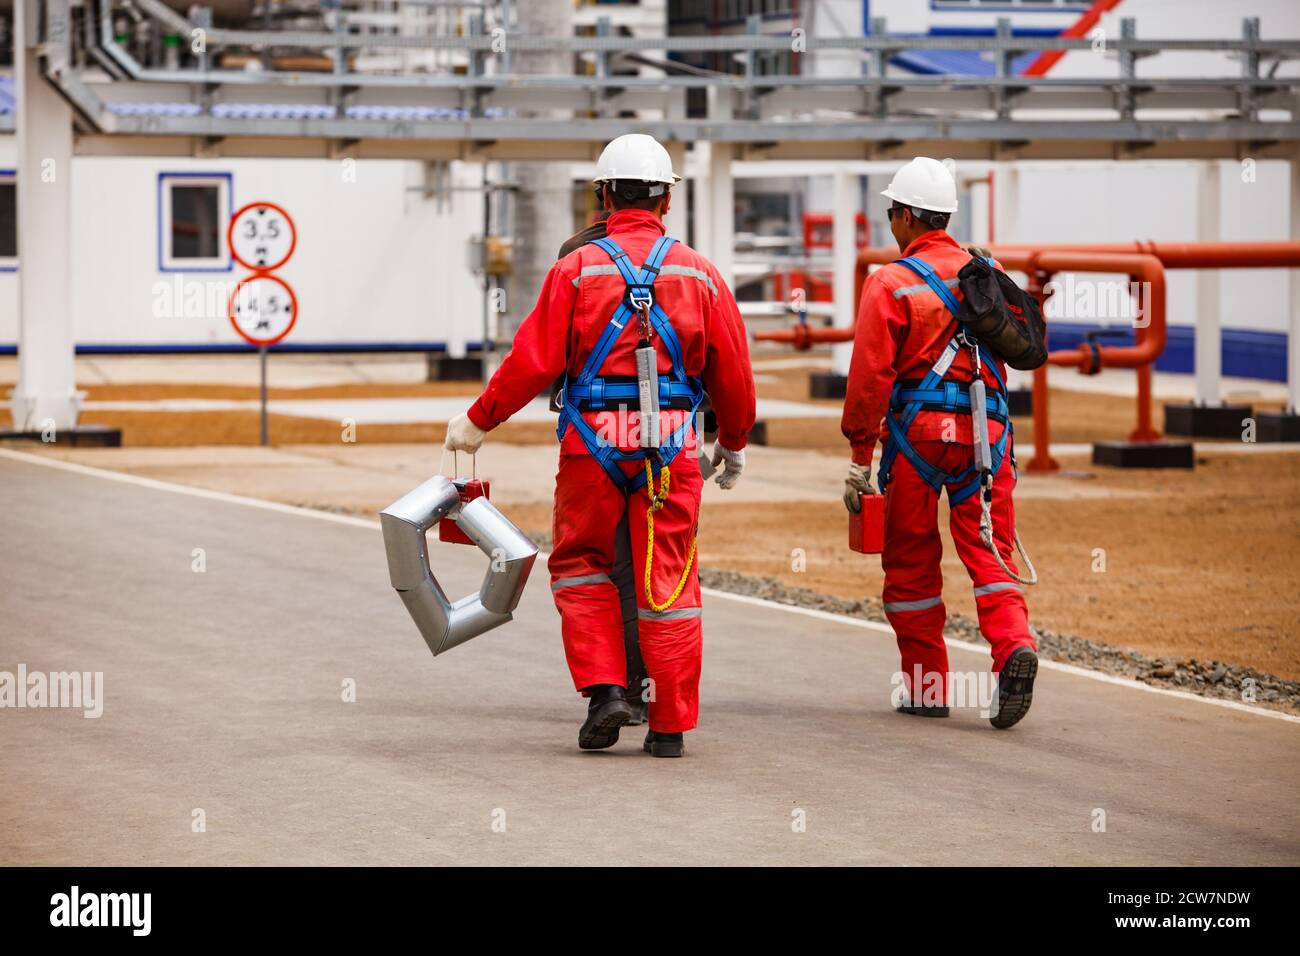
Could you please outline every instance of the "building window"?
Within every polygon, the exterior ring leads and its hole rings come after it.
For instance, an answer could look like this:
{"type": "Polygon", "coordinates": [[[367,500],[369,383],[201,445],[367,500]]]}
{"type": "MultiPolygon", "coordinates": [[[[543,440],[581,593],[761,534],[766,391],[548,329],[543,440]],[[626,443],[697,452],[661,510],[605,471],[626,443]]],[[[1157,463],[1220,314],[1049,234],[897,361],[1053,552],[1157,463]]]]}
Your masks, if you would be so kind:
{"type": "Polygon", "coordinates": [[[230,271],[231,263],[226,234],[230,218],[233,213],[230,173],[160,173],[159,178],[159,270],[164,272],[181,271],[230,271]]]}
{"type": "Polygon", "coordinates": [[[0,170],[0,271],[15,271],[17,267],[17,237],[16,178],[14,170],[0,170]]]}

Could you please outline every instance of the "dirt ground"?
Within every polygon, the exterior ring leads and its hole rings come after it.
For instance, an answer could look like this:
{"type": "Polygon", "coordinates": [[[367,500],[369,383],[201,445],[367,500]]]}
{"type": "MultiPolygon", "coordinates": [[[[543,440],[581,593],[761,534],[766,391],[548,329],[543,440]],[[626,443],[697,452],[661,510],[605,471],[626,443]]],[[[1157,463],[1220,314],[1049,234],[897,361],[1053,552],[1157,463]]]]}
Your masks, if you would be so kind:
{"type": "MultiPolygon", "coordinates": [[[[198,445],[257,445],[260,433],[260,419],[257,411],[221,411],[165,412],[91,409],[83,412],[80,419],[83,424],[109,425],[121,428],[123,445],[131,447],[186,447],[198,445]]],[[[271,414],[267,417],[269,441],[275,446],[314,445],[340,442],[343,431],[340,423],[328,420],[271,414]]],[[[444,424],[360,424],[355,426],[354,436],[356,443],[441,443],[445,435],[444,424]]],[[[554,442],[555,425],[547,423],[507,423],[496,431],[499,440],[524,444],[554,442]]]]}
{"type": "MultiPolygon", "coordinates": [[[[168,412],[91,408],[82,413],[82,422],[122,428],[124,446],[185,446],[199,444],[256,444],[260,418],[255,410],[168,412]]],[[[1084,402],[1078,393],[1053,389],[1052,442],[1069,443],[1126,438],[1136,419],[1132,399],[1092,394],[1084,402]]],[[[385,384],[376,383],[300,388],[272,388],[268,394],[271,399],[438,397],[464,395],[467,405],[477,391],[473,383],[385,384]]],[[[257,400],[257,388],[241,386],[124,384],[87,387],[87,402],[193,399],[257,400]]],[[[820,449],[839,453],[847,447],[836,418],[792,418],[767,421],[767,444],[774,447],[820,449]]],[[[340,424],[330,421],[271,414],[268,422],[273,444],[317,444],[339,440],[340,424]]],[[[441,441],[444,433],[441,424],[357,425],[358,442],[410,442],[441,441]]],[[[760,393],[765,397],[808,402],[807,371],[784,370],[761,375],[760,393]]],[[[499,430],[497,439],[519,443],[541,443],[552,439],[553,425],[508,423],[499,430]]],[[[1027,418],[1016,420],[1017,444],[1026,451],[1033,440],[1033,422],[1027,418]]],[[[811,401],[816,405],[839,407],[839,401],[811,401]]]]}
{"type": "MultiPolygon", "coordinates": [[[[1300,454],[1220,454],[1209,443],[1200,445],[1195,471],[1125,471],[1090,467],[1085,457],[1062,458],[1063,475],[1052,494],[1021,493],[1017,506],[1019,530],[1043,580],[1028,593],[1032,618],[1040,626],[1168,658],[1213,658],[1300,680],[1300,454]]],[[[700,560],[707,566],[780,579],[784,583],[850,599],[881,593],[879,559],[847,551],[845,511],[832,496],[821,492],[810,500],[782,501],[778,490],[760,501],[706,501],[702,514],[700,560]],[[793,569],[798,548],[806,558],[803,570],[793,569]]],[[[356,449],[394,442],[413,443],[409,467],[346,468],[339,423],[272,415],[271,437],[281,454],[262,463],[252,448],[239,452],[271,476],[255,493],[289,502],[372,513],[392,499],[392,488],[412,484],[435,467],[443,425],[363,425],[356,427],[356,449]],[[308,496],[295,479],[315,467],[308,496]]],[[[126,447],[157,447],[162,457],[114,465],[110,454],[78,449],[78,461],[242,493],[251,491],[206,458],[203,468],[185,466],[181,446],[254,445],[259,421],[255,411],[164,412],[87,410],[83,422],[121,426],[126,447]]],[[[1133,399],[1052,390],[1053,441],[1071,443],[1125,437],[1134,420],[1133,399]]],[[[819,452],[828,472],[837,469],[847,450],[836,420],[812,418],[769,422],[768,445],[819,452]]],[[[271,390],[274,398],[474,395],[475,383],[359,383],[271,390]]],[[[89,386],[89,401],[177,398],[255,399],[257,390],[243,386],[122,384],[89,386]]],[[[972,592],[945,530],[945,599],[951,612],[974,615],[972,592]]],[[[758,382],[763,397],[807,401],[807,369],[760,370],[758,382]]],[[[507,424],[492,436],[491,444],[554,446],[551,424],[507,424]]],[[[511,518],[528,531],[549,531],[552,516],[544,495],[510,503],[511,518]]],[[[1022,465],[1032,438],[1031,422],[1016,420],[1022,465]]],[[[946,525],[946,505],[941,505],[940,526],[946,525]]]]}
{"type": "MultiPolygon", "coordinates": [[[[1300,455],[1222,456],[1204,456],[1194,472],[1091,470],[1083,461],[1070,461],[1080,481],[1115,490],[1117,495],[1069,500],[1029,497],[1017,503],[1017,529],[1042,578],[1039,586],[1027,589],[1032,621],[1035,625],[1143,652],[1152,657],[1214,659],[1252,667],[1290,679],[1300,679],[1300,505],[1295,500],[1300,483],[1300,455]]],[[[884,582],[878,558],[848,551],[845,511],[840,503],[800,502],[793,504],[706,504],[701,511],[700,555],[701,565],[774,578],[786,584],[849,599],[879,595],[884,582]],[[794,570],[800,548],[806,565],[794,570]]],[[[975,607],[968,576],[958,560],[947,527],[947,506],[940,504],[940,524],[944,542],[944,597],[949,611],[974,617],[975,607]]],[[[549,529],[551,513],[545,505],[514,505],[511,518],[529,529],[549,529]]]]}
{"type": "MultiPolygon", "coordinates": [[[[1295,500],[1300,483],[1300,455],[1205,457],[1194,473],[1098,472],[1095,480],[1113,488],[1157,492],[1154,496],[1056,500],[1023,500],[1017,507],[1017,527],[1042,579],[1040,586],[1028,590],[1032,619],[1041,626],[1168,658],[1209,658],[1247,665],[1291,679],[1300,678],[1300,509],[1295,500]]],[[[848,598],[879,594],[884,579],[877,558],[855,554],[845,547],[846,524],[842,506],[801,504],[757,509],[740,505],[706,507],[702,521],[701,561],[848,598]],[[807,565],[802,574],[791,569],[792,549],[806,550],[807,565]],[[743,549],[726,545],[743,537],[743,549]]],[[[944,546],[945,601],[950,610],[973,616],[974,602],[967,576],[956,556],[946,525],[946,505],[941,505],[944,546]]]]}

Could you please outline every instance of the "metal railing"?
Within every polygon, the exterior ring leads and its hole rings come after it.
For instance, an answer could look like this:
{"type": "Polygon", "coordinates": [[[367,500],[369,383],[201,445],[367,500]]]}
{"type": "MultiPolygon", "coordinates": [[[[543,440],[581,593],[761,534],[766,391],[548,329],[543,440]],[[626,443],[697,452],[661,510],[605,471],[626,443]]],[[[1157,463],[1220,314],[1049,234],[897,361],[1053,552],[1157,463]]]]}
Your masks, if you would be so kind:
{"type": "MultiPolygon", "coordinates": [[[[1254,155],[1289,155],[1300,136],[1300,78],[1277,75],[1273,65],[1300,56],[1300,39],[1263,39],[1256,19],[1245,19],[1239,39],[1138,39],[1131,19],[1100,51],[1094,38],[1013,36],[1005,20],[996,36],[890,37],[877,21],[873,35],[858,37],[762,35],[754,22],[746,34],[633,38],[607,35],[572,37],[517,36],[485,6],[457,20],[463,35],[346,29],[346,14],[321,31],[220,28],[182,16],[157,0],[132,0],[134,8],[186,44],[185,62],[170,69],[144,64],[117,41],[113,27],[114,0],[88,0],[75,11],[67,0],[46,0],[43,28],[46,75],[77,108],[88,133],[199,137],[212,144],[227,138],[304,138],[373,144],[379,153],[400,141],[420,140],[488,154],[504,143],[549,144],[550,155],[587,156],[593,144],[634,128],[668,140],[730,142],[756,155],[884,157],[918,142],[965,143],[970,156],[1066,155],[1101,158],[1109,148],[1130,155],[1233,155],[1248,147],[1254,155]],[[994,76],[901,74],[890,71],[890,59],[904,50],[978,50],[995,56],[994,76]],[[1091,77],[1022,76],[1010,70],[1011,59],[1029,51],[1092,51],[1109,73],[1091,77]],[[792,50],[805,54],[851,55],[861,59],[861,74],[755,73],[755,53],[792,50]],[[1138,63],[1156,53],[1196,52],[1236,58],[1230,75],[1191,77],[1140,76],[1138,63]],[[269,50],[324,54],[332,58],[332,70],[225,69],[216,65],[230,52],[263,55],[269,50]],[[355,53],[442,51],[450,56],[438,70],[355,70],[355,53]],[[646,53],[670,57],[695,52],[734,53],[735,72],[645,70],[646,53]],[[576,67],[570,74],[539,76],[515,72],[513,55],[532,51],[572,53],[576,67]],[[220,108],[228,104],[301,104],[302,115],[266,116],[220,108]],[[118,103],[188,104],[178,112],[120,109],[118,103]],[[555,119],[555,110],[568,110],[572,119],[555,119]]],[[[778,61],[804,69],[803,56],[778,61]]]]}

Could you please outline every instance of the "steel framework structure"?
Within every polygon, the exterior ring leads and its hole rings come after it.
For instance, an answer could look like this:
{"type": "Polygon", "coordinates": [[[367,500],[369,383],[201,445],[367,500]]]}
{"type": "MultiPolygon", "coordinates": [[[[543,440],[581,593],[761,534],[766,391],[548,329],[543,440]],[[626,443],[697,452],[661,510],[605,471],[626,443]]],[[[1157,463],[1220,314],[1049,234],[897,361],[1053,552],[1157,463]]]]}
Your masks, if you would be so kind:
{"type": "Polygon", "coordinates": [[[168,70],[145,67],[114,39],[111,0],[86,0],[75,18],[70,0],[46,0],[38,28],[43,73],[75,109],[78,153],[328,156],[490,160],[591,159],[604,141],[629,130],[645,131],[667,142],[729,144],[735,159],[890,159],[929,151],[958,158],[1010,159],[1221,158],[1245,156],[1292,158],[1300,132],[1300,76],[1281,76],[1260,66],[1300,58],[1300,40],[1261,39],[1257,20],[1245,19],[1239,40],[1138,40],[1131,21],[1101,48],[1090,38],[1013,37],[1006,20],[995,37],[896,37],[878,31],[866,37],[830,38],[758,34],[687,37],[517,37],[473,19],[465,36],[418,36],[366,33],[221,29],[184,18],[158,0],[134,0],[134,5],[170,33],[206,44],[194,67],[168,70]],[[981,49],[995,57],[995,76],[897,75],[888,60],[903,49],[981,49]],[[451,50],[464,62],[459,72],[406,74],[352,71],[350,52],[413,48],[451,50]],[[1114,67],[1113,75],[1077,79],[1014,75],[1009,63],[1019,53],[1088,49],[1114,67]],[[246,71],[213,66],[221,50],[273,48],[323,52],[335,62],[332,72],[246,71]],[[1241,75],[1199,78],[1139,76],[1138,60],[1157,53],[1215,51],[1239,58],[1241,75]],[[862,63],[861,72],[839,76],[761,73],[759,54],[794,49],[801,53],[852,56],[862,63]],[[574,74],[540,77],[512,72],[515,54],[544,50],[572,53],[574,74]],[[732,53],[740,72],[724,74],[673,66],[672,54],[705,50],[732,53]],[[626,54],[663,56],[664,76],[617,75],[626,54]]]}

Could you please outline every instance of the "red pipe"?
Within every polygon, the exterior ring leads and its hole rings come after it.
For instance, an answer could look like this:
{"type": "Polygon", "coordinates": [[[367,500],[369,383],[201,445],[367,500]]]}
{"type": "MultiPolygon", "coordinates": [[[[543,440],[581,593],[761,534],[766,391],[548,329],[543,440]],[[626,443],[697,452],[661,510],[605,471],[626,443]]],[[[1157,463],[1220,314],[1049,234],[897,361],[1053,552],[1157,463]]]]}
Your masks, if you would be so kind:
{"type": "MultiPolygon", "coordinates": [[[[1081,251],[1064,248],[1037,249],[1026,247],[997,246],[992,251],[1004,268],[1045,276],[1061,271],[1114,272],[1127,274],[1139,281],[1152,283],[1152,306],[1149,326],[1138,329],[1138,343],[1133,346],[1100,346],[1100,367],[1136,367],[1153,361],[1163,350],[1167,336],[1165,308],[1164,270],[1155,255],[1130,251],[1081,251]]],[[[813,327],[801,324],[787,329],[759,331],[753,336],[756,340],[788,343],[799,349],[809,349],[813,344],[851,341],[854,336],[854,327],[813,327]]],[[[868,265],[894,262],[899,255],[894,249],[868,246],[860,251],[855,272],[855,298],[859,300],[868,265]]],[[[1093,371],[1094,353],[1088,346],[1081,346],[1080,350],[1051,353],[1052,364],[1077,366],[1084,371],[1093,371]]]]}
{"type": "MultiPolygon", "coordinates": [[[[1000,244],[992,247],[993,254],[1008,267],[1016,268],[1011,262],[1026,254],[1035,252],[1046,253],[1071,252],[1110,254],[1126,253],[1152,255],[1167,269],[1213,268],[1300,268],[1300,242],[1194,243],[1157,243],[1149,241],[1137,241],[1130,243],[1096,244],[1000,244]]],[[[799,349],[807,349],[814,343],[850,341],[854,336],[851,328],[812,328],[801,326],[792,329],[758,332],[755,339],[788,343],[799,349]]],[[[867,247],[860,251],[855,271],[855,298],[859,298],[870,265],[892,262],[900,255],[886,247],[867,247]]]]}
{"type": "MultiPolygon", "coordinates": [[[[1053,274],[1060,271],[1117,272],[1150,284],[1149,324],[1137,330],[1134,346],[1088,346],[1049,353],[1049,364],[1077,367],[1083,373],[1098,371],[1101,367],[1133,367],[1137,374],[1137,426],[1129,438],[1134,441],[1148,441],[1160,437],[1151,424],[1151,367],[1168,341],[1164,269],[1211,268],[1300,268],[1300,242],[1224,242],[1160,243],[1140,241],[1130,243],[1067,245],[998,244],[990,250],[1005,268],[1029,275],[1028,291],[1044,302],[1043,290],[1053,274]]],[[[1045,366],[1034,371],[1033,414],[1035,425],[1035,455],[1028,467],[1030,471],[1057,470],[1049,454],[1048,392],[1045,366]]],[[[755,333],[756,340],[786,342],[798,349],[809,349],[814,343],[851,341],[855,329],[801,325],[788,329],[755,333]]],[[[855,300],[860,300],[869,265],[893,262],[899,255],[893,248],[862,248],[855,267],[855,300]]]]}
{"type": "MultiPolygon", "coordinates": [[[[1096,346],[1083,342],[1077,349],[1049,352],[1049,364],[1077,367],[1082,374],[1094,374],[1104,367],[1137,368],[1137,426],[1130,435],[1131,441],[1150,441],[1160,437],[1152,423],[1151,365],[1162,353],[1167,341],[1166,291],[1163,266],[1153,254],[1128,251],[1079,251],[1068,249],[1019,249],[1001,246],[991,251],[1005,269],[1024,272],[1030,277],[1030,290],[1042,303],[1044,290],[1054,273],[1066,271],[1126,274],[1149,290],[1146,323],[1137,327],[1134,346],[1096,346]]],[[[1033,406],[1035,453],[1027,467],[1029,471],[1053,471],[1059,467],[1049,454],[1050,432],[1046,367],[1034,372],[1033,406]]],[[[816,342],[839,342],[853,340],[854,328],[812,327],[802,324],[789,329],[755,333],[756,340],[788,342],[797,348],[806,349],[816,342]]],[[[898,254],[889,248],[867,248],[860,251],[855,272],[856,299],[860,299],[867,265],[893,262],[898,254]]]]}
{"type": "Polygon", "coordinates": [[[1167,325],[1164,268],[1155,255],[1126,252],[1085,252],[1070,250],[1054,250],[1021,252],[1000,248],[995,255],[1002,267],[1032,275],[1052,275],[1061,272],[1121,273],[1136,281],[1149,284],[1150,294],[1148,321],[1136,328],[1136,343],[1132,346],[1099,346],[1096,353],[1085,343],[1073,351],[1068,350],[1049,353],[1049,362],[1056,365],[1077,366],[1084,374],[1093,374],[1102,367],[1135,368],[1152,363],[1162,353],[1167,341],[1167,325]]]}
{"type": "MultiPolygon", "coordinates": [[[[1097,0],[1080,19],[1062,31],[1061,36],[1072,38],[1085,37],[1099,22],[1102,15],[1117,6],[1120,0],[1097,0]]],[[[1063,58],[1067,51],[1059,50],[1048,50],[1040,53],[1021,73],[1025,76],[1045,76],[1052,67],[1063,58]]]]}
{"type": "Polygon", "coordinates": [[[1166,269],[1227,268],[1300,268],[1300,242],[1290,241],[1266,242],[1224,242],[1158,243],[1151,241],[1136,241],[1131,243],[1084,244],[1001,244],[994,247],[996,253],[1063,250],[1110,253],[1121,252],[1143,253],[1155,256],[1166,269]]]}

